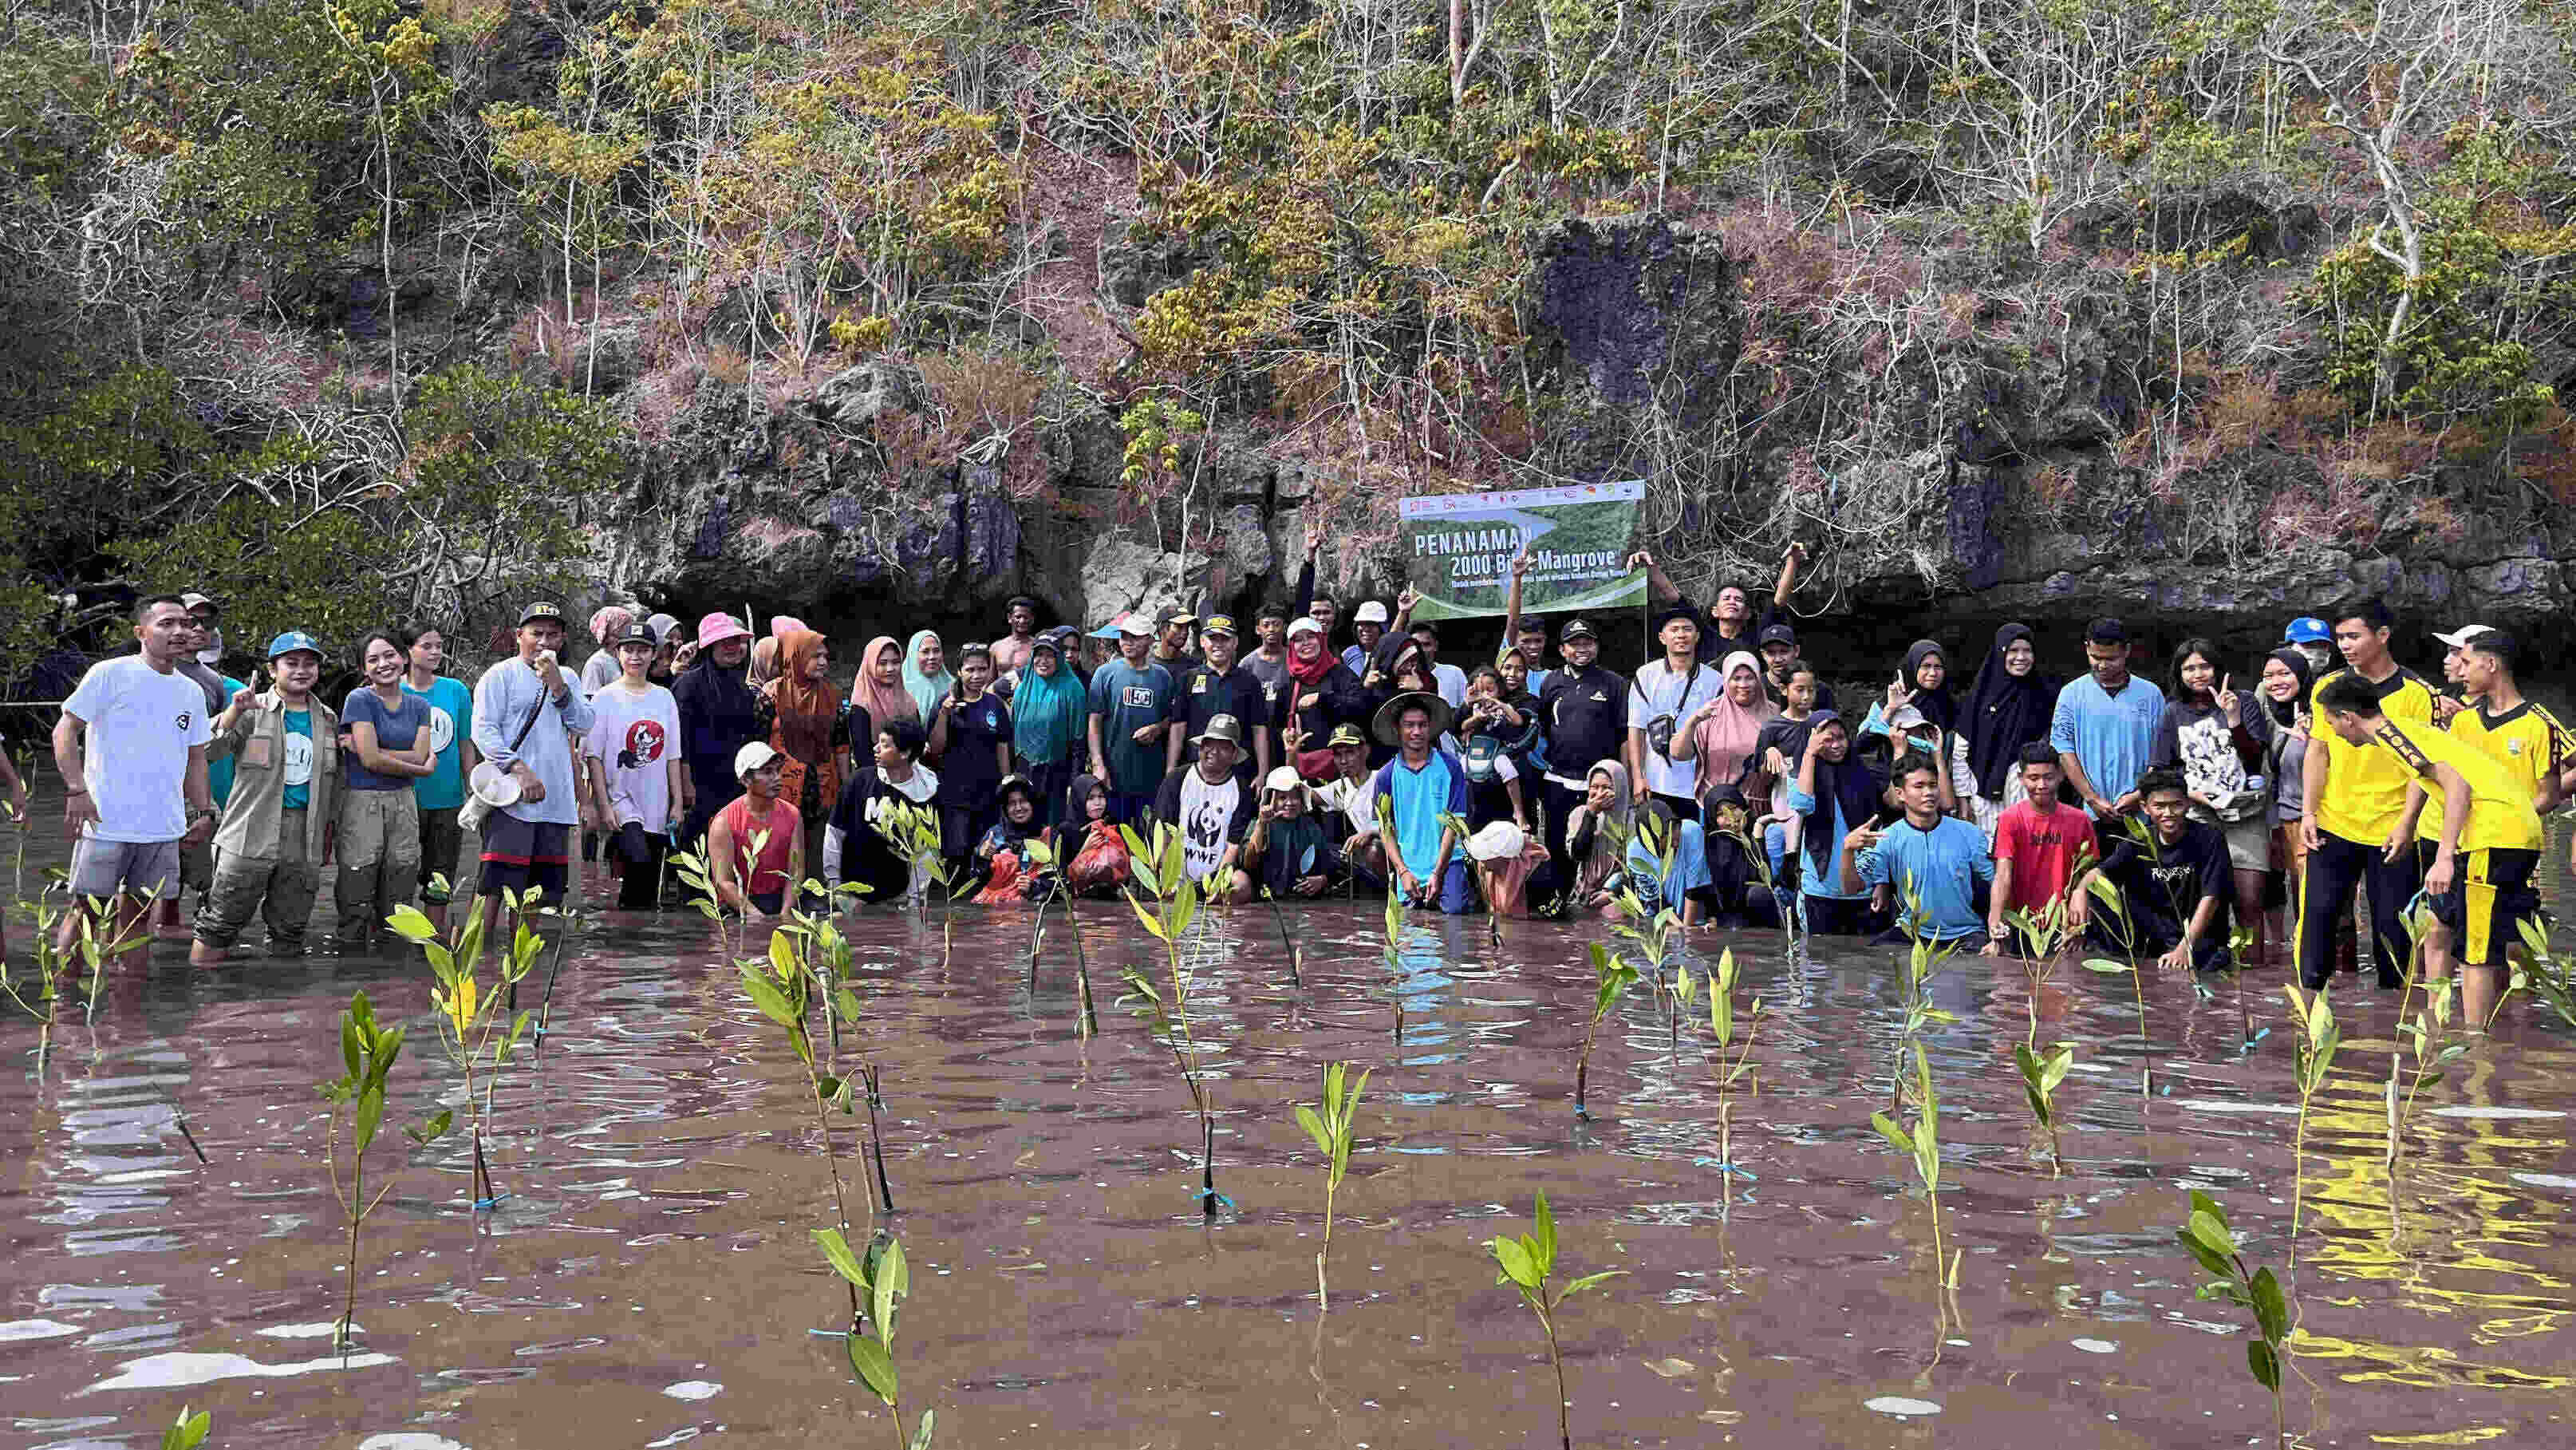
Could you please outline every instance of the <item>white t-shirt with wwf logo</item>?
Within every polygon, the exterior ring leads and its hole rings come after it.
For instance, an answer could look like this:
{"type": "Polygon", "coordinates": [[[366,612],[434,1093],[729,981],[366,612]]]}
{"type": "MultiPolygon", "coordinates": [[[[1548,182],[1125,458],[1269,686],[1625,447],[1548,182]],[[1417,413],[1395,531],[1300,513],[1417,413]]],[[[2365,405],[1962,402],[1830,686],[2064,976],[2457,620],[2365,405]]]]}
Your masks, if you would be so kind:
{"type": "Polygon", "coordinates": [[[84,782],[99,817],[86,833],[100,840],[124,843],[155,843],[176,840],[187,832],[185,784],[189,750],[212,739],[204,691],[185,675],[155,670],[138,654],[108,659],[89,668],[63,709],[85,727],[84,782]]]}

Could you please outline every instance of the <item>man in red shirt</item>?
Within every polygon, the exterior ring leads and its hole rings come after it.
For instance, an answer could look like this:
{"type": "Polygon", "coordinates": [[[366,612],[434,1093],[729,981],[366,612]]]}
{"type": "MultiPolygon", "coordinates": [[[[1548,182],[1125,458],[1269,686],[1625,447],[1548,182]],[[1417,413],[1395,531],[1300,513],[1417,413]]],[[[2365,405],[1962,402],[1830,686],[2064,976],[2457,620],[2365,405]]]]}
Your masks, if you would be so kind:
{"type": "Polygon", "coordinates": [[[2080,935],[2086,920],[2084,894],[2068,892],[2082,867],[2099,857],[2092,823],[2085,812],[2062,804],[2058,797],[2062,769],[2052,747],[2044,740],[2027,745],[2017,759],[2026,799],[2007,808],[1999,818],[1994,846],[1995,874],[1990,896],[1987,956],[2002,956],[2009,941],[2018,955],[2035,955],[2033,942],[2015,927],[2008,935],[2008,915],[2026,909],[2034,920],[2045,920],[2051,902],[2066,900],[2063,942],[2080,935]]]}

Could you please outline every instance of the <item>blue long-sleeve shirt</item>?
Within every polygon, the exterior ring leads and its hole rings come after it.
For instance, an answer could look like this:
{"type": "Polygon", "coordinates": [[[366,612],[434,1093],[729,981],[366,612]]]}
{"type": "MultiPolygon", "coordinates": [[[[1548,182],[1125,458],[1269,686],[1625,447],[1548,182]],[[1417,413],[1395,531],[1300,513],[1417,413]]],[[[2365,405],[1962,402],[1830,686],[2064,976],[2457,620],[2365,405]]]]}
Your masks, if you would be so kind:
{"type": "Polygon", "coordinates": [[[1894,886],[1901,908],[1909,892],[1920,899],[1923,936],[1934,941],[1952,941],[1982,933],[1986,925],[1974,902],[1975,882],[1992,883],[1995,867],[1982,831],[1965,821],[1945,815],[1928,831],[1901,820],[1886,828],[1878,845],[1860,853],[1855,864],[1863,884],[1894,886]]]}
{"type": "Polygon", "coordinates": [[[504,769],[524,763],[544,786],[543,801],[524,801],[505,808],[510,815],[529,822],[573,825],[579,822],[572,740],[591,731],[595,714],[576,677],[568,671],[561,675],[567,694],[560,706],[549,701],[542,679],[533,668],[514,656],[487,668],[474,688],[473,739],[484,758],[504,769]],[[532,706],[544,701],[545,715],[514,749],[513,743],[532,706]]]}
{"type": "Polygon", "coordinates": [[[2064,685],[2055,706],[2049,740],[2053,750],[2075,754],[2096,794],[2113,802],[2132,790],[2151,760],[2156,731],[2167,704],[2159,686],[2133,674],[2117,695],[2107,692],[2089,673],[2064,685]]]}
{"type": "MultiPolygon", "coordinates": [[[[1831,801],[1831,830],[1823,855],[1829,864],[1823,872],[1808,868],[1801,875],[1801,893],[1807,897],[1831,900],[1864,900],[1871,894],[1866,887],[1855,894],[1840,890],[1839,855],[1841,844],[1856,824],[1846,819],[1840,800],[1831,801]]],[[[1802,816],[1816,810],[1817,800],[1800,789],[1793,776],[1785,785],[1785,793],[1781,798],[1789,812],[1802,816]]],[[[1801,841],[1800,853],[1808,853],[1810,843],[1801,841]]]]}

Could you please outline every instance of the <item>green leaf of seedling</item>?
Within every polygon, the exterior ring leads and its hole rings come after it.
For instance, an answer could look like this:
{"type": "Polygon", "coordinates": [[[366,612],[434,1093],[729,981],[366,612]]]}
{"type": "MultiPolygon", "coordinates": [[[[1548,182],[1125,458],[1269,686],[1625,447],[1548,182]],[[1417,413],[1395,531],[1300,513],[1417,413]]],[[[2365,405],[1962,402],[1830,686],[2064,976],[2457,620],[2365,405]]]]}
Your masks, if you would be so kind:
{"type": "Polygon", "coordinates": [[[886,1348],[874,1339],[854,1332],[847,1340],[848,1357],[853,1368],[865,1385],[890,1407],[896,1402],[898,1381],[895,1367],[886,1348]]]}
{"type": "Polygon", "coordinates": [[[1498,1237],[1488,1241],[1489,1250],[1497,1262],[1500,1273],[1497,1283],[1510,1283],[1526,1290],[1535,1288],[1541,1279],[1534,1267],[1530,1251],[1520,1239],[1498,1237]]]}
{"type": "Polygon", "coordinates": [[[2279,1359],[2270,1343],[2260,1339],[2248,1341],[2248,1364],[2253,1377],[2266,1389],[2277,1392],[2280,1388],[2281,1378],[2279,1359]]]}
{"type": "Polygon", "coordinates": [[[909,1285],[907,1264],[899,1241],[888,1237],[871,1263],[871,1315],[879,1338],[890,1348],[894,1334],[896,1300],[908,1297],[909,1285]]]}
{"type": "Polygon", "coordinates": [[[1153,936],[1162,941],[1170,941],[1159,916],[1148,910],[1142,899],[1131,893],[1126,898],[1140,921],[1153,936]]]}
{"type": "Polygon", "coordinates": [[[809,1235],[822,1251],[832,1268],[849,1283],[863,1290],[870,1288],[868,1280],[857,1256],[848,1244],[845,1236],[838,1229],[827,1228],[810,1230],[809,1235]]]}
{"type": "Polygon", "coordinates": [[[211,1426],[210,1413],[183,1406],[174,1423],[165,1430],[160,1442],[161,1450],[195,1450],[207,1439],[211,1426]]]}
{"type": "Polygon", "coordinates": [[[1568,1284],[1559,1296],[1559,1302],[1616,1277],[1624,1276],[1628,1271],[1603,1271],[1575,1279],[1568,1284]]]}
{"type": "Polygon", "coordinates": [[[341,1019],[341,1045],[347,1078],[353,1083],[361,1079],[360,1038],[357,1008],[354,1001],[352,1007],[341,1019]]]}
{"type": "Polygon", "coordinates": [[[919,1416],[914,1433],[909,1446],[909,1450],[928,1450],[932,1442],[935,1410],[925,1408],[919,1416]]]}
{"type": "Polygon", "coordinates": [[[1301,1104],[1296,1106],[1295,1113],[1298,1122],[1306,1130],[1321,1152],[1330,1153],[1333,1148],[1333,1136],[1311,1107],[1301,1104]]]}
{"type": "Polygon", "coordinates": [[[862,1014],[862,1007],[854,992],[845,985],[835,988],[832,999],[834,1011],[844,1022],[855,1022],[862,1014]]]}
{"type": "Polygon", "coordinates": [[[2177,1239],[2204,1269],[2214,1274],[2233,1275],[2233,1264],[2204,1244],[2187,1227],[2175,1230],[2177,1239]]]}
{"type": "Polygon", "coordinates": [[[2275,1344],[2285,1341],[2289,1333],[2289,1317],[2284,1295],[2271,1269],[2266,1267],[2257,1270],[2250,1284],[2250,1297],[2264,1339],[2275,1344]]]}
{"type": "Polygon", "coordinates": [[[372,1142],[378,1130],[385,1104],[381,1091],[365,1091],[358,1096],[354,1118],[354,1156],[362,1157],[372,1142]]]}
{"type": "Polygon", "coordinates": [[[2204,1211],[2194,1211],[2189,1225],[2195,1237],[2214,1252],[2224,1256],[2234,1257],[2237,1250],[2228,1227],[2220,1217],[2204,1211]]]}
{"type": "Polygon", "coordinates": [[[456,975],[455,961],[451,952],[442,944],[433,941],[420,944],[435,976],[443,983],[452,982],[456,975]]]}
{"type": "Polygon", "coordinates": [[[444,1136],[453,1125],[453,1109],[443,1109],[439,1114],[416,1127],[406,1127],[405,1132],[415,1143],[424,1146],[444,1136]]]}
{"type": "Polygon", "coordinates": [[[1884,1113],[1873,1113],[1871,1123],[1896,1150],[1911,1157],[1914,1152],[1914,1143],[1910,1134],[1884,1113]]]}
{"type": "Polygon", "coordinates": [[[2085,969],[2099,973],[2113,975],[2124,975],[2129,973],[2130,969],[2126,963],[2103,958],[2088,958],[2081,963],[2085,969]]]}
{"type": "Polygon", "coordinates": [[[1533,1253],[1534,1266],[1542,1280],[1551,1274],[1558,1247],[1558,1238],[1554,1217],[1545,1193],[1541,1190],[1536,1196],[1533,1253]]]}
{"type": "Polygon", "coordinates": [[[437,941],[437,929],[425,914],[412,905],[406,904],[397,907],[386,918],[386,925],[398,935],[417,946],[437,941]]]}
{"type": "Polygon", "coordinates": [[[757,963],[748,961],[741,966],[747,994],[762,1013],[776,1024],[792,1028],[802,1023],[800,1015],[793,1010],[782,992],[765,975],[757,963]]]}

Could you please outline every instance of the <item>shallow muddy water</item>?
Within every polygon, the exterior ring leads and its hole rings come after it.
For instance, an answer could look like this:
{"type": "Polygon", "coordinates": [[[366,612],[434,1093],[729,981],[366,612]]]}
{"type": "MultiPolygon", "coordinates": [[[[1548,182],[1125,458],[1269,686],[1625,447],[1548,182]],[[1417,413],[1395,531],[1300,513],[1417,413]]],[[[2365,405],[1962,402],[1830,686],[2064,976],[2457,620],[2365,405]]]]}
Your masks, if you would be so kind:
{"type": "MultiPolygon", "coordinates": [[[[1830,941],[1794,963],[1776,933],[1700,939],[1700,965],[1731,944],[1765,1008],[1724,1174],[1704,1028],[1672,1050],[1664,1004],[1639,990],[1603,1029],[1584,1124],[1569,1101],[1592,980],[1581,928],[1417,920],[1392,971],[1366,902],[1293,911],[1302,986],[1266,910],[1215,917],[1195,948],[1226,1211],[1211,1229],[1196,1210],[1196,1121],[1170,1053],[1114,1002],[1116,966],[1159,959],[1123,906],[1084,905],[1102,1033],[1078,1035],[1070,936],[1053,921],[1030,990],[1025,914],[964,911],[947,961],[936,926],[878,914],[854,928],[868,1016],[844,1040],[883,1069],[885,1163],[915,1284],[896,1342],[908,1416],[935,1407],[940,1445],[1489,1447],[1554,1443],[1553,1385],[1536,1322],[1495,1276],[1484,1240],[1525,1230],[1539,1189],[1558,1215],[1562,1275],[1626,1271],[1562,1312],[1575,1442],[1590,1445],[2213,1446],[2269,1434],[2271,1404],[2246,1374],[2241,1311],[2193,1299],[2201,1274],[2172,1238],[2194,1186],[2220,1198],[2256,1264],[2282,1265],[2290,1223],[2296,1090],[2277,992],[2253,1007],[2268,1036],[2241,1052],[2236,997],[2150,976],[2143,1045],[2127,981],[2064,965],[2038,990],[2039,1038],[2081,1045],[2061,1101],[2066,1176],[2054,1179],[2012,1063],[2032,991],[2018,965],[1965,961],[1932,987],[1960,1022],[1925,1035],[1944,1112],[1943,1238],[1963,1253],[1954,1303],[1937,1292],[1928,1205],[1868,1119],[1887,1103],[1901,1020],[1893,956],[1830,941]],[[1372,1067],[1334,1235],[1329,1316],[1315,1305],[1322,1160],[1292,1118],[1332,1059],[1372,1067]]],[[[462,1091],[435,1044],[426,970],[409,957],[242,963],[192,974],[173,945],[61,1036],[40,1078],[27,1022],[0,1026],[0,1444],[149,1447],[183,1402],[212,1410],[216,1445],[428,1447],[884,1444],[893,1432],[829,1338],[848,1310],[806,1232],[831,1221],[831,1191],[799,1065],[692,916],[608,920],[573,946],[542,1051],[503,1070],[494,1103],[499,1209],[474,1214],[462,1138],[416,1152],[394,1132],[462,1091]],[[345,1257],[314,1082],[339,1071],[335,1016],[357,987],[412,1030],[371,1171],[392,1187],[360,1250],[361,1354],[344,1366],[328,1349],[345,1257]]],[[[2346,991],[2346,1050],[2309,1126],[2289,1423],[2316,1444],[2569,1444],[2576,1393],[2576,1041],[2517,1000],[2501,1033],[2425,1094],[2392,1189],[2380,1125],[2395,1003],[2346,991]]],[[[857,1211],[865,1114],[834,1129],[857,1211]]]]}

